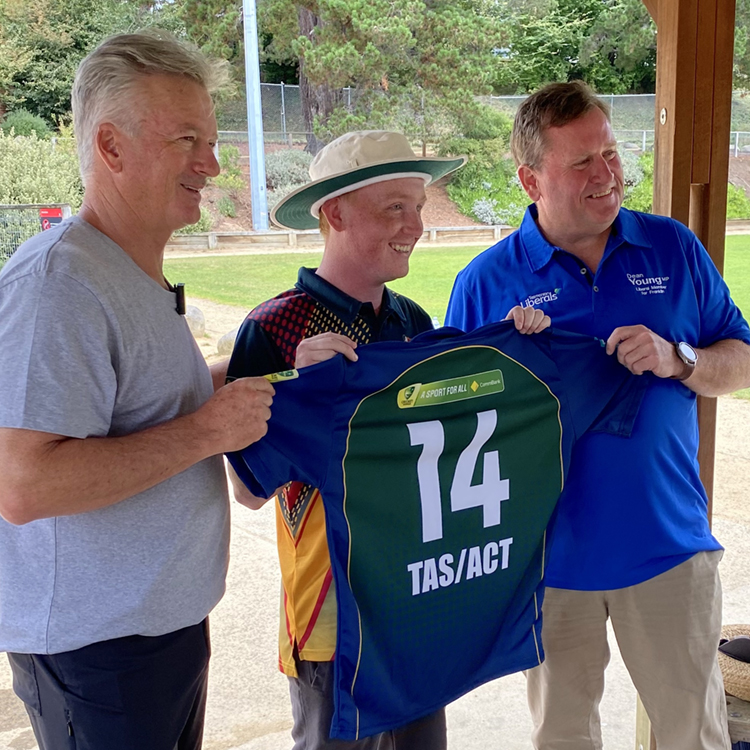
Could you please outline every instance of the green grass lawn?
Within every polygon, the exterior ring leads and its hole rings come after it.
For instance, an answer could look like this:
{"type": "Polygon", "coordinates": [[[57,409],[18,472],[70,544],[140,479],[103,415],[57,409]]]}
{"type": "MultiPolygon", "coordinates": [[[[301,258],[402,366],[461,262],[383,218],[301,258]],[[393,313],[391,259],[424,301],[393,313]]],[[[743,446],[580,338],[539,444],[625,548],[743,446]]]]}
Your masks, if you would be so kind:
{"type": "MultiPolygon", "coordinates": [[[[172,283],[185,282],[187,295],[250,309],[265,300],[293,286],[300,266],[317,267],[322,251],[308,253],[287,253],[226,257],[198,257],[165,261],[165,275],[172,283]]],[[[417,250],[411,258],[409,276],[389,284],[390,288],[412,298],[443,323],[450,292],[456,274],[474,257],[482,251],[483,247],[452,247],[439,249],[417,250]]]]}
{"type": "MultiPolygon", "coordinates": [[[[726,237],[726,250],[724,274],[734,300],[747,319],[750,319],[750,236],[744,235],[726,237]]],[[[741,398],[750,399],[750,388],[734,394],[741,398]]]]}
{"type": "MultiPolygon", "coordinates": [[[[248,309],[294,285],[299,266],[316,267],[320,259],[321,251],[308,253],[278,253],[263,255],[215,257],[198,257],[165,261],[165,273],[172,283],[185,282],[188,295],[248,309]]],[[[478,247],[452,247],[432,249],[417,249],[411,260],[409,276],[388,286],[410,297],[443,323],[450,292],[456,274],[484,248],[478,247]]],[[[750,236],[729,236],[726,245],[725,276],[734,300],[746,316],[750,316],[750,236]]],[[[750,388],[737,394],[750,400],[750,388]]]]}
{"type": "Polygon", "coordinates": [[[739,235],[726,237],[725,277],[730,288],[733,299],[743,312],[746,318],[750,320],[750,236],[739,235]]]}

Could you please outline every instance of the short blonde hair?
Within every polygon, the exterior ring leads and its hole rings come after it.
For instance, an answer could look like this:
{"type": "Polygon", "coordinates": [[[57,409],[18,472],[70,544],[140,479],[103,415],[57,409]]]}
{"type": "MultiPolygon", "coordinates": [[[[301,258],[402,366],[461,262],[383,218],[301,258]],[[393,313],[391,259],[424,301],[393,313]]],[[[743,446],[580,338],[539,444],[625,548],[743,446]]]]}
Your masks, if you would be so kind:
{"type": "Polygon", "coordinates": [[[554,83],[546,86],[528,97],[517,110],[510,142],[511,150],[516,166],[527,165],[533,169],[539,167],[543,160],[545,148],[545,131],[552,127],[561,127],[585,115],[597,107],[610,121],[610,110],[606,103],[600,99],[590,87],[581,80],[564,83],[554,83]]]}
{"type": "Polygon", "coordinates": [[[78,68],[72,90],[72,109],[81,173],[84,184],[94,165],[94,144],[98,127],[102,122],[113,121],[131,133],[137,130],[137,108],[133,100],[133,92],[145,76],[161,74],[187,77],[201,85],[212,95],[229,80],[227,63],[211,61],[193,45],[178,40],[169,33],[156,29],[129,34],[119,34],[106,39],[81,62],[78,68]]]}
{"type": "Polygon", "coordinates": [[[324,239],[327,239],[330,233],[331,228],[329,223],[323,211],[320,211],[319,216],[319,230],[324,239]]]}

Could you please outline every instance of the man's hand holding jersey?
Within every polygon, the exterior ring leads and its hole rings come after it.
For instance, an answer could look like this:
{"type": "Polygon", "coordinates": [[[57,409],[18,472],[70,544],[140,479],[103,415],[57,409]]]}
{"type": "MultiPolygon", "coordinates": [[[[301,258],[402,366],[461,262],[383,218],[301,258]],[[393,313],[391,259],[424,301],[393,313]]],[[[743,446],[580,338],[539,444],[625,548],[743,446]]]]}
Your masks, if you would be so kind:
{"type": "Polygon", "coordinates": [[[533,307],[529,307],[515,306],[510,310],[505,319],[514,321],[517,331],[523,334],[532,334],[539,333],[547,328],[551,325],[551,318],[540,309],[533,307]]]}
{"type": "Polygon", "coordinates": [[[295,368],[299,369],[328,360],[337,354],[342,354],[351,361],[356,362],[358,357],[355,351],[357,342],[344,335],[331,332],[327,332],[304,339],[299,343],[296,351],[295,368]]]}
{"type": "MultiPolygon", "coordinates": [[[[355,363],[358,359],[356,352],[357,342],[342,334],[327,332],[304,339],[298,344],[295,360],[295,368],[300,369],[329,360],[339,353],[355,363]]],[[[523,334],[539,333],[550,326],[550,318],[537,308],[516,306],[510,310],[506,318],[514,321],[517,330],[523,334]]],[[[252,509],[260,509],[269,499],[261,498],[251,494],[230,466],[229,475],[233,487],[235,499],[240,503],[252,509]]],[[[255,379],[241,379],[230,385],[234,385],[247,381],[263,380],[255,377],[255,379]]]]}
{"type": "Polygon", "coordinates": [[[264,377],[238,379],[219,388],[209,400],[190,417],[201,434],[208,435],[215,434],[216,442],[222,446],[220,452],[224,453],[239,450],[261,439],[267,433],[267,423],[271,415],[271,407],[275,391],[273,387],[264,377]]]}
{"type": "MultiPolygon", "coordinates": [[[[718,396],[747,387],[750,382],[750,346],[738,339],[723,339],[701,349],[692,347],[698,356],[693,372],[681,381],[685,386],[701,396],[718,396]]],[[[639,375],[649,371],[661,378],[676,378],[683,370],[683,364],[676,352],[675,344],[663,338],[644,325],[620,326],[614,330],[607,341],[607,354],[616,354],[619,362],[634,374],[639,375]]]]}
{"type": "MultiPolygon", "coordinates": [[[[303,339],[299,344],[296,352],[295,367],[299,369],[328,360],[337,354],[342,354],[351,361],[356,362],[358,358],[356,351],[357,343],[345,335],[329,332],[303,339]]],[[[551,323],[550,317],[541,310],[531,307],[516,306],[511,309],[505,319],[513,320],[518,331],[523,334],[539,333],[549,327],[551,323]]]]}

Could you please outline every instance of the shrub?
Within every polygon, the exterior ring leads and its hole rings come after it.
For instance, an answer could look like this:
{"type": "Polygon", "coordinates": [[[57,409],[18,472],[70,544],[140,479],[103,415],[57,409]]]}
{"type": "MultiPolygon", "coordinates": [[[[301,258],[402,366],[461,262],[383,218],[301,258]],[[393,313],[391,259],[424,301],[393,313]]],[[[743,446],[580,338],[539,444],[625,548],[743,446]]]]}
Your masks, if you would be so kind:
{"type": "Polygon", "coordinates": [[[486,224],[507,224],[518,227],[523,217],[526,206],[530,202],[515,173],[515,166],[512,160],[506,157],[501,157],[489,168],[480,168],[476,162],[467,164],[463,169],[458,171],[452,181],[447,187],[448,196],[457,204],[462,213],[486,224]]]}
{"type": "Polygon", "coordinates": [[[204,207],[200,207],[200,219],[195,224],[189,225],[175,231],[174,234],[179,235],[183,235],[209,232],[213,224],[213,219],[209,211],[204,207]]]}
{"type": "Polygon", "coordinates": [[[509,144],[512,127],[512,119],[506,114],[490,106],[483,106],[476,112],[467,111],[467,123],[463,128],[463,134],[465,138],[473,140],[492,140],[500,138],[509,144]]]}
{"type": "Polygon", "coordinates": [[[449,196],[464,214],[487,224],[507,224],[518,225],[522,219],[528,199],[516,177],[514,163],[506,156],[508,148],[512,122],[506,114],[485,105],[467,111],[461,134],[444,139],[439,145],[438,152],[441,156],[465,154],[469,157],[468,163],[454,175],[447,189],[449,196]]]}
{"type": "MultiPolygon", "coordinates": [[[[643,172],[643,178],[632,187],[628,187],[628,172],[625,170],[625,177],[626,191],[623,205],[629,209],[646,213],[651,213],[653,209],[654,167],[654,152],[645,152],[638,158],[638,164],[643,172]]],[[[727,219],[750,219],[750,199],[741,188],[729,183],[727,201],[727,219]]]]}
{"type": "Polygon", "coordinates": [[[644,178],[644,168],[640,158],[635,155],[632,151],[621,151],[620,156],[623,170],[624,182],[626,188],[630,187],[634,187],[641,183],[644,178]]]}
{"type": "Polygon", "coordinates": [[[286,196],[301,186],[300,184],[289,184],[285,185],[280,185],[276,190],[268,190],[266,194],[267,196],[267,203],[269,211],[273,208],[286,196]]]}
{"type": "Polygon", "coordinates": [[[309,167],[312,161],[312,156],[307,152],[296,149],[286,149],[267,154],[265,158],[267,190],[278,193],[283,189],[285,194],[291,190],[309,182],[309,167]]]}
{"type": "Polygon", "coordinates": [[[483,198],[474,202],[472,209],[472,213],[475,218],[483,223],[490,225],[502,225],[519,226],[525,212],[528,201],[520,203],[516,203],[509,197],[504,201],[504,205],[500,205],[497,199],[493,198],[483,198]]]}
{"type": "Polygon", "coordinates": [[[77,156],[70,148],[55,148],[49,140],[39,140],[36,134],[11,137],[0,130],[0,203],[13,204],[69,203],[74,212],[80,207],[83,195],[83,188],[80,178],[77,156]]]}
{"type": "Polygon", "coordinates": [[[231,218],[235,218],[237,214],[236,210],[236,206],[234,202],[230,197],[225,195],[225,196],[220,197],[217,203],[217,211],[223,216],[231,218]]]}
{"type": "Polygon", "coordinates": [[[638,165],[642,172],[642,176],[641,180],[632,186],[628,186],[626,178],[626,187],[623,205],[629,209],[646,213],[651,213],[653,206],[653,188],[654,156],[654,152],[643,152],[638,159],[638,165]]]}
{"type": "Polygon", "coordinates": [[[233,192],[247,188],[240,165],[240,153],[238,147],[231,145],[221,145],[219,148],[219,164],[222,172],[211,181],[218,187],[233,192]]]}
{"type": "Polygon", "coordinates": [[[750,219],[750,200],[743,189],[730,183],[728,185],[727,208],[727,219],[750,219]]]}
{"type": "Polygon", "coordinates": [[[33,134],[41,139],[49,137],[51,133],[50,127],[44,119],[24,109],[18,109],[6,114],[3,120],[0,124],[0,128],[6,135],[10,135],[12,130],[16,136],[29,136],[33,134]]]}

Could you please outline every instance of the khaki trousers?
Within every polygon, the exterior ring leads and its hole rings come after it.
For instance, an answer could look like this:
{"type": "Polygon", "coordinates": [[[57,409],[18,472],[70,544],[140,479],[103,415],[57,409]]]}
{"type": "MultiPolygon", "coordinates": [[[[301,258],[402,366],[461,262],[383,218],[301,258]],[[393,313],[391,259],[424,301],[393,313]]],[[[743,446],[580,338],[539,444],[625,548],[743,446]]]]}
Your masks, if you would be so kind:
{"type": "Polygon", "coordinates": [[[621,655],[649,716],[659,750],[729,750],[725,695],[717,659],[722,605],[718,566],[722,551],[701,552],[672,569],[638,585],[611,591],[582,591],[548,588],[544,598],[542,638],[546,657],[542,665],[527,672],[528,699],[534,724],[532,739],[535,750],[602,750],[599,704],[604,690],[604,671],[610,656],[605,622],[610,617],[621,655]]]}

